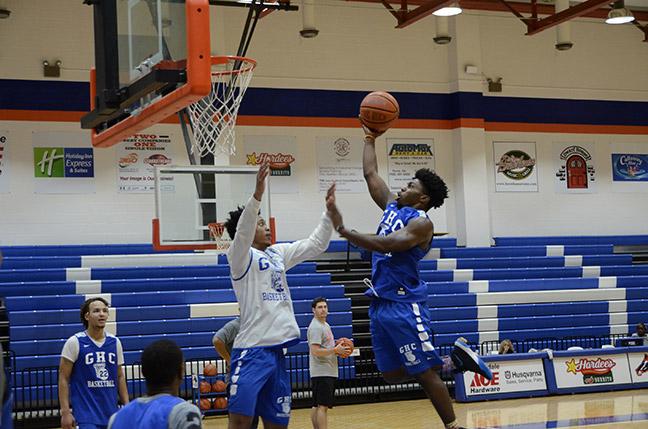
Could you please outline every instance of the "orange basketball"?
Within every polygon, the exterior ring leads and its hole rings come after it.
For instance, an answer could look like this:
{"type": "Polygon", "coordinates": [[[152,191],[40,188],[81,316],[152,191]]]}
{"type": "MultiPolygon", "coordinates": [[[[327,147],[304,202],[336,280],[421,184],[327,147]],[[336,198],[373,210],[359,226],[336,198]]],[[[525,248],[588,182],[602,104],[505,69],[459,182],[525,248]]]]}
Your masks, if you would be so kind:
{"type": "Polygon", "coordinates": [[[199,384],[199,388],[201,393],[210,393],[211,391],[211,386],[209,382],[205,381],[201,381],[199,384]]]}
{"type": "Polygon", "coordinates": [[[226,409],[228,405],[228,401],[227,398],[221,397],[214,400],[213,407],[215,409],[226,409]]]}
{"type": "Polygon", "coordinates": [[[349,352],[344,354],[340,355],[340,357],[345,358],[349,357],[353,351],[354,349],[353,341],[345,337],[343,337],[337,340],[337,344],[341,344],[349,349],[349,352]]]}
{"type": "Polygon", "coordinates": [[[217,369],[215,365],[210,363],[204,366],[203,373],[205,376],[213,376],[217,375],[217,369]]]}
{"type": "Polygon", "coordinates": [[[211,387],[211,391],[214,392],[225,392],[227,387],[226,383],[225,382],[221,380],[218,380],[212,384],[211,387]]]}
{"type": "Polygon", "coordinates": [[[363,99],[360,105],[360,113],[359,117],[362,124],[374,131],[383,132],[390,128],[393,123],[398,119],[400,111],[398,102],[392,95],[386,92],[377,91],[369,94],[363,99]]]}
{"type": "Polygon", "coordinates": [[[211,400],[206,398],[202,398],[200,401],[199,406],[201,410],[208,410],[212,408],[212,402],[211,400]]]}

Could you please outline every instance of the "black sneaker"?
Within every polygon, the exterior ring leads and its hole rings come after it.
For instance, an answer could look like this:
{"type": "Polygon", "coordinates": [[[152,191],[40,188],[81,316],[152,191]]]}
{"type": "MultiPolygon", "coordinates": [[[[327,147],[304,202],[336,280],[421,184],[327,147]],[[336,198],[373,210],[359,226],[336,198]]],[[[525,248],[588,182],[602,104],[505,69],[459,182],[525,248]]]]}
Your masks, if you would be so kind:
{"type": "Polygon", "coordinates": [[[451,358],[457,370],[461,372],[470,371],[484,376],[486,379],[491,380],[493,376],[491,371],[487,364],[472,350],[469,347],[464,341],[458,340],[454,342],[454,348],[451,354],[451,358]]]}

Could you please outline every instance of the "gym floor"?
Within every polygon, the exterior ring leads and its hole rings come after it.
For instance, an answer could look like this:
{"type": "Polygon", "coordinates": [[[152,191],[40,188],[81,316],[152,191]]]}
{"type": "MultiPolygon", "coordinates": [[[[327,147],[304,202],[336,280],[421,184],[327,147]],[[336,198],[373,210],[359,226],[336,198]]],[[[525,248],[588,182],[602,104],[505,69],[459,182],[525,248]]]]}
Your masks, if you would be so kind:
{"type": "MultiPolygon", "coordinates": [[[[461,404],[455,404],[455,410],[460,424],[473,429],[538,429],[561,428],[630,429],[648,428],[648,392],[641,390],[509,400],[461,404]]],[[[387,429],[443,429],[443,425],[427,400],[413,400],[411,401],[387,402],[336,407],[329,412],[329,428],[360,429],[376,428],[387,429]]],[[[304,429],[311,427],[309,409],[293,410],[290,427],[304,429]]],[[[213,429],[222,429],[227,427],[227,417],[209,417],[204,422],[204,428],[213,429]]]]}

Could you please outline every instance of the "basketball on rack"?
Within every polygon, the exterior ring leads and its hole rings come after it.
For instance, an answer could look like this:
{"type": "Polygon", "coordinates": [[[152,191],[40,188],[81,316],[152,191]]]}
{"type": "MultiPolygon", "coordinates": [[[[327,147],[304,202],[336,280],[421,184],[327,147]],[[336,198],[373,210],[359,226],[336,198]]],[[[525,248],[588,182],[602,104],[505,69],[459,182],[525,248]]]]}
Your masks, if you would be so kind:
{"type": "Polygon", "coordinates": [[[211,391],[211,386],[209,382],[203,380],[203,381],[200,382],[199,387],[201,393],[210,393],[211,391]]]}
{"type": "Polygon", "coordinates": [[[201,410],[208,410],[212,408],[212,402],[211,400],[206,398],[201,398],[200,401],[199,406],[201,410]]]}
{"type": "Polygon", "coordinates": [[[225,382],[221,380],[218,380],[212,384],[211,387],[211,391],[214,392],[225,392],[227,388],[227,386],[225,382]]]}
{"type": "Polygon", "coordinates": [[[214,400],[213,407],[215,409],[226,409],[228,405],[228,401],[227,398],[226,398],[221,397],[214,400]]]}
{"type": "Polygon", "coordinates": [[[203,373],[206,376],[213,376],[217,375],[217,369],[215,365],[211,363],[209,363],[204,366],[203,373]]]}
{"type": "Polygon", "coordinates": [[[392,95],[386,92],[378,91],[369,94],[363,99],[360,105],[360,111],[359,118],[362,124],[373,131],[382,132],[388,130],[398,118],[400,111],[398,102],[392,95]]]}

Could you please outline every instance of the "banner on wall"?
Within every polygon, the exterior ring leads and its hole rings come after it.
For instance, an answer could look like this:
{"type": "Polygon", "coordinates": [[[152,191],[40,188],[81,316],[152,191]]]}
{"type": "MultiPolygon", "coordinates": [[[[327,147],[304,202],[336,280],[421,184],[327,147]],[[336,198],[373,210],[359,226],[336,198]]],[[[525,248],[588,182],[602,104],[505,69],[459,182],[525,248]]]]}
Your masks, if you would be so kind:
{"type": "Polygon", "coordinates": [[[526,360],[518,360],[489,362],[488,364],[493,374],[493,378],[489,380],[478,374],[467,372],[463,374],[465,390],[465,394],[469,396],[478,395],[488,395],[543,390],[547,389],[545,373],[542,359],[528,359],[526,360]]]}
{"type": "MultiPolygon", "coordinates": [[[[116,155],[118,167],[117,172],[117,185],[119,193],[152,193],[155,187],[154,168],[158,165],[170,165],[173,160],[170,154],[171,139],[169,135],[147,134],[136,134],[117,145],[116,155]]],[[[160,179],[165,180],[162,190],[166,192],[171,192],[175,191],[174,179],[172,175],[168,175],[160,179]]]]}
{"type": "Polygon", "coordinates": [[[628,353],[628,357],[629,365],[631,371],[631,375],[633,383],[648,383],[648,353],[642,352],[637,353],[628,353]]]}
{"type": "Polygon", "coordinates": [[[613,181],[628,182],[644,182],[648,181],[648,154],[611,154],[613,181]]]}
{"type": "Polygon", "coordinates": [[[555,183],[556,192],[561,193],[592,193],[596,191],[596,176],[594,162],[594,144],[590,143],[569,144],[567,143],[554,143],[554,159],[556,164],[555,183]]]}
{"type": "Polygon", "coordinates": [[[336,188],[338,193],[363,193],[367,192],[362,169],[362,156],[363,144],[362,139],[358,138],[334,137],[318,137],[316,140],[316,148],[319,177],[319,192],[326,192],[331,183],[336,182],[336,188]]]}
{"type": "Polygon", "coordinates": [[[388,184],[391,191],[396,192],[407,185],[410,182],[416,171],[422,168],[427,168],[431,170],[435,169],[433,139],[409,139],[387,138],[387,145],[388,171],[388,184]]]}
{"type": "Polygon", "coordinates": [[[602,385],[611,385],[631,383],[630,372],[627,355],[625,354],[613,354],[582,356],[560,357],[554,356],[553,363],[556,379],[556,384],[559,389],[568,388],[588,387],[602,385]]]}
{"type": "Polygon", "coordinates": [[[34,179],[34,193],[61,194],[91,193],[95,191],[94,170],[94,152],[90,143],[89,134],[85,132],[32,132],[34,179]]]}
{"type": "Polygon", "coordinates": [[[493,142],[493,148],[495,167],[495,172],[496,192],[538,192],[538,183],[536,161],[536,147],[534,142],[493,142]]]}
{"type": "Polygon", "coordinates": [[[299,182],[296,178],[295,167],[297,163],[297,157],[296,153],[297,149],[295,137],[287,136],[245,136],[244,141],[244,146],[246,161],[246,165],[258,166],[265,161],[269,161],[270,171],[270,189],[272,193],[285,194],[293,194],[299,192],[299,182]]]}
{"type": "Polygon", "coordinates": [[[7,149],[9,138],[9,133],[6,131],[0,131],[0,193],[9,193],[9,167],[7,157],[7,149]]]}

